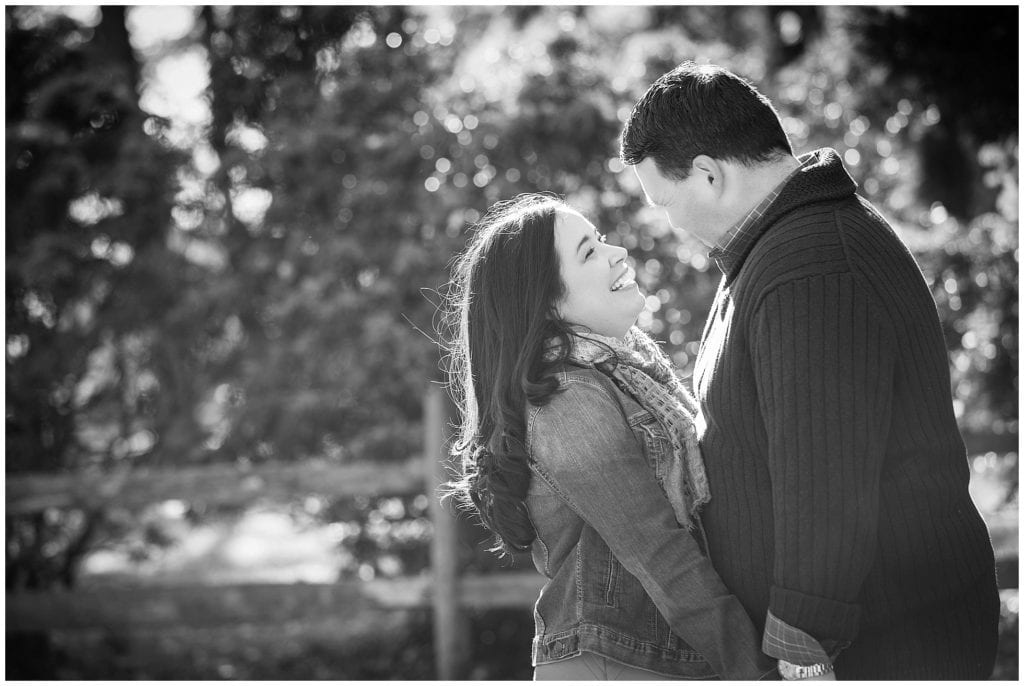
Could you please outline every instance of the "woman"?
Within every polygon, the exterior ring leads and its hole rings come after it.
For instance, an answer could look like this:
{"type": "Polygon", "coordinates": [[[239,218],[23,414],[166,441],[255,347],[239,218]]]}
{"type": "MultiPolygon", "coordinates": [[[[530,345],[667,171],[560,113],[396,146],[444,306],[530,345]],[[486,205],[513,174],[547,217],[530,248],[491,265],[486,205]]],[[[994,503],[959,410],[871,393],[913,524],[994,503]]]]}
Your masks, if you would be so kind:
{"type": "Polygon", "coordinates": [[[695,405],[676,378],[664,354],[634,324],[645,303],[626,260],[626,250],[607,244],[589,221],[561,201],[543,196],[525,196],[492,208],[455,269],[451,314],[456,319],[450,380],[463,417],[455,452],[462,457],[463,474],[452,490],[494,534],[500,551],[531,549],[536,568],[548,578],[536,605],[533,661],[537,680],[707,678],[756,679],[772,672],[772,662],[760,652],[757,633],[739,603],[722,584],[702,551],[698,508],[709,497],[693,425],[695,405]]]}

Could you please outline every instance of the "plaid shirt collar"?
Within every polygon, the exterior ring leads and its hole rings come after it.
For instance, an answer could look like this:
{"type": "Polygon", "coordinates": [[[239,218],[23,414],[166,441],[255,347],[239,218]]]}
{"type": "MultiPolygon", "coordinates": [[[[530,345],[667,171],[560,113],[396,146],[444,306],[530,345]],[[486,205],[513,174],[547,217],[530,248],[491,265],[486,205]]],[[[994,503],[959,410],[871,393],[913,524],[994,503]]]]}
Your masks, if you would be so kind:
{"type": "Polygon", "coordinates": [[[743,258],[754,239],[758,236],[760,232],[752,231],[792,178],[805,168],[818,162],[816,156],[810,155],[766,196],[746,215],[729,229],[710,252],[709,257],[715,261],[723,273],[728,275],[737,262],[743,258]]]}

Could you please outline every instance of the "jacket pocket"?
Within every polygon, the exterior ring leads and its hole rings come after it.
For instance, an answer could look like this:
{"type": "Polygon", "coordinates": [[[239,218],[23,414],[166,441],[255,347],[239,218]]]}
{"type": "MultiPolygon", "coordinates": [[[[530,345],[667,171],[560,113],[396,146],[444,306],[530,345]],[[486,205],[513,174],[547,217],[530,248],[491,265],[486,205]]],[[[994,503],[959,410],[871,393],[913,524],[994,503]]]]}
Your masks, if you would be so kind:
{"type": "Polygon", "coordinates": [[[672,449],[669,437],[659,421],[647,409],[634,414],[629,417],[629,423],[638,441],[642,445],[644,455],[655,474],[659,483],[664,487],[664,483],[669,461],[672,455],[672,449]]]}
{"type": "Polygon", "coordinates": [[[584,602],[594,605],[617,608],[621,606],[621,589],[623,570],[621,565],[601,538],[591,527],[585,527],[577,551],[577,582],[584,602]]]}
{"type": "Polygon", "coordinates": [[[655,476],[657,482],[665,493],[672,507],[680,526],[688,526],[690,516],[685,496],[687,474],[683,459],[675,453],[667,431],[660,421],[647,410],[630,415],[629,422],[637,440],[641,443],[645,457],[655,476]]]}

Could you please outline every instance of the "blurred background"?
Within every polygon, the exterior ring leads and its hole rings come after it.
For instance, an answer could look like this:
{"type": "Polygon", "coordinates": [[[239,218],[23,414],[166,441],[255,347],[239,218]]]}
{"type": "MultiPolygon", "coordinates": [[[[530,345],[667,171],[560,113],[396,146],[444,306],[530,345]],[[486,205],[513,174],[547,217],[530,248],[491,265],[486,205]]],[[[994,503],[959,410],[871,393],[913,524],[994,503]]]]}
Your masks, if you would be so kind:
{"type": "Polygon", "coordinates": [[[652,81],[684,59],[721,64],[752,80],[778,107],[798,154],[825,146],[837,148],[857,183],[913,250],[934,295],[948,343],[955,410],[968,446],[973,494],[993,533],[1003,590],[1002,644],[995,679],[1018,676],[1018,7],[827,7],[803,6],[238,7],[6,6],[6,677],[13,679],[530,679],[531,603],[541,582],[527,557],[501,561],[485,551],[486,531],[438,506],[435,491],[450,409],[442,397],[435,326],[451,259],[491,203],[537,189],[562,194],[632,255],[649,304],[641,320],[688,376],[719,274],[700,244],[672,236],[661,213],[644,207],[634,175],[617,160],[617,135],[633,103],[652,81]]]}

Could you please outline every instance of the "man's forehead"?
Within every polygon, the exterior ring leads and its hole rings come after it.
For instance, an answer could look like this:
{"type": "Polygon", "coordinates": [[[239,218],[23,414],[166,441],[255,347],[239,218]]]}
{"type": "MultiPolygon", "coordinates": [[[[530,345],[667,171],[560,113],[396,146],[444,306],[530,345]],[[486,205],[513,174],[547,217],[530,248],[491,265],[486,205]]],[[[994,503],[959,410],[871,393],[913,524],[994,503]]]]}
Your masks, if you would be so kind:
{"type": "Polygon", "coordinates": [[[649,203],[655,205],[663,205],[673,189],[671,181],[662,176],[653,160],[648,158],[633,166],[634,170],[640,182],[649,203]]]}
{"type": "Polygon", "coordinates": [[[634,170],[640,179],[645,188],[659,188],[671,185],[671,180],[665,177],[660,171],[655,161],[651,158],[646,158],[634,166],[634,170]]]}

